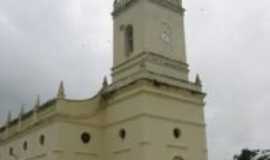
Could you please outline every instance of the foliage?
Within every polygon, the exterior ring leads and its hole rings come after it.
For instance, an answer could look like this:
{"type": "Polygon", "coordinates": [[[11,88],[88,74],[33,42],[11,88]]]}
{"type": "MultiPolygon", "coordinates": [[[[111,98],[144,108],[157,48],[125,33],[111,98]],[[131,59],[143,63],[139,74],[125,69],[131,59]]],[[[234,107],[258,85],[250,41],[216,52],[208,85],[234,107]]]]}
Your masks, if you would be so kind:
{"type": "Polygon", "coordinates": [[[270,160],[270,150],[255,150],[243,149],[241,153],[239,155],[235,155],[234,158],[234,160],[270,160]]]}

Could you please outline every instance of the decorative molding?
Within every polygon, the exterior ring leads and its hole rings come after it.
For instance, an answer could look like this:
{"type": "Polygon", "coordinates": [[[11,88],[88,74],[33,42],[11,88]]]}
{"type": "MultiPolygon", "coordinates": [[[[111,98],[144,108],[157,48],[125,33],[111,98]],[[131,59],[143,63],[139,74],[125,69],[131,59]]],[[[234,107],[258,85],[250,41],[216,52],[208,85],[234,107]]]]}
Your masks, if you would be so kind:
{"type": "Polygon", "coordinates": [[[146,52],[142,52],[140,53],[130,57],[123,62],[116,66],[115,66],[111,69],[113,72],[121,68],[126,65],[127,65],[131,62],[133,62],[144,57],[146,54],[146,52]]]}
{"type": "MultiPolygon", "coordinates": [[[[103,128],[103,126],[101,125],[96,124],[87,122],[80,122],[80,120],[83,120],[81,118],[72,116],[68,115],[59,115],[57,118],[58,121],[60,122],[67,123],[71,124],[76,125],[87,127],[91,127],[97,129],[103,128]]],[[[98,113],[97,111],[94,115],[91,115],[86,119],[90,119],[95,117],[98,113]]],[[[82,118],[85,119],[85,118],[86,117],[82,118]]]]}
{"type": "Polygon", "coordinates": [[[138,1],[139,0],[115,0],[114,5],[114,11],[112,12],[112,16],[114,17],[119,15],[121,12],[127,9],[133,5],[134,3],[138,1]]]}
{"type": "Polygon", "coordinates": [[[187,65],[183,63],[179,63],[178,61],[172,60],[170,59],[156,54],[150,53],[147,57],[147,59],[148,61],[153,63],[156,64],[171,68],[175,69],[176,70],[183,70],[187,72],[189,71],[188,69],[188,65],[187,65]]]}
{"type": "MultiPolygon", "coordinates": [[[[182,15],[184,15],[183,14],[185,10],[182,6],[180,0],[149,0],[149,1],[154,3],[171,10],[182,15]]],[[[112,13],[113,18],[114,17],[117,16],[123,11],[124,11],[129,8],[134,4],[140,0],[115,0],[114,5],[114,9],[112,13]]]]}
{"type": "Polygon", "coordinates": [[[137,143],[142,146],[151,145],[152,143],[150,141],[144,140],[140,142],[137,143]]]}
{"type": "Polygon", "coordinates": [[[175,65],[182,66],[182,68],[188,68],[188,64],[172,59],[156,53],[152,52],[142,52],[134,56],[129,58],[129,59],[122,63],[112,68],[112,71],[115,72],[120,69],[132,62],[142,59],[144,59],[146,57],[154,57],[159,59],[163,59],[163,61],[169,62],[174,64],[175,65]]]}
{"type": "Polygon", "coordinates": [[[92,153],[79,151],[76,151],[75,154],[79,155],[83,155],[95,157],[98,157],[98,154],[96,153],[92,153]]]}
{"type": "Polygon", "coordinates": [[[33,160],[40,159],[46,157],[47,157],[47,153],[43,153],[29,158],[25,158],[25,160],[33,160]]]}
{"type": "Polygon", "coordinates": [[[172,96],[168,94],[164,94],[160,92],[146,91],[144,92],[147,93],[154,94],[161,97],[165,97],[164,96],[170,99],[179,100],[184,102],[193,104],[197,107],[204,107],[205,103],[197,100],[196,102],[194,99],[186,98],[183,96],[182,97],[172,96]]]}
{"type": "MultiPolygon", "coordinates": [[[[36,123],[33,125],[30,121],[30,125],[24,128],[19,132],[18,133],[16,129],[12,130],[12,134],[11,132],[8,136],[2,138],[0,142],[0,146],[2,144],[6,144],[15,139],[21,138],[27,134],[34,132],[38,129],[40,128],[44,128],[48,126],[48,125],[52,125],[55,121],[56,123],[55,119],[57,118],[57,114],[54,114],[54,113],[46,117],[41,119],[36,123]]],[[[1,133],[0,135],[1,137],[1,133]]]]}
{"type": "Polygon", "coordinates": [[[154,73],[156,72],[147,71],[146,69],[144,70],[139,70],[131,75],[128,76],[123,78],[119,79],[112,84],[106,91],[106,92],[110,92],[116,90],[120,88],[123,88],[131,84],[136,81],[143,80],[156,81],[167,86],[176,87],[179,91],[179,89],[186,90],[195,94],[199,94],[205,96],[205,93],[202,92],[202,90],[201,86],[196,85],[193,83],[186,80],[181,79],[174,77],[169,76],[164,74],[154,73]]]}
{"type": "Polygon", "coordinates": [[[174,148],[182,150],[188,150],[188,146],[183,144],[167,144],[167,147],[170,148],[174,148]]]}
{"type": "MultiPolygon", "coordinates": [[[[7,125],[1,126],[0,131],[0,135],[5,133],[6,128],[12,128],[16,126],[19,122],[20,119],[23,126],[24,121],[26,121],[31,118],[34,114],[34,109],[30,111],[26,113],[24,113],[20,118],[19,116],[11,121],[9,125],[7,125]]],[[[44,111],[49,111],[50,113],[52,112],[48,109],[52,108],[55,109],[56,99],[51,99],[53,100],[50,100],[45,103],[39,107],[38,108],[35,113],[39,115],[41,113],[46,112],[44,111]]],[[[29,123],[30,126],[34,124],[33,123],[31,124],[29,123]]]]}
{"type": "Polygon", "coordinates": [[[191,121],[179,119],[170,118],[158,115],[156,115],[148,113],[142,113],[140,114],[139,114],[132,116],[129,118],[121,120],[106,124],[106,125],[103,126],[105,127],[109,127],[116,126],[122,124],[123,124],[129,121],[129,122],[132,121],[142,118],[149,118],[162,120],[169,121],[175,123],[177,123],[185,125],[185,124],[188,125],[200,127],[206,127],[206,124],[204,123],[191,121]]]}
{"type": "Polygon", "coordinates": [[[112,153],[117,154],[126,153],[131,151],[131,148],[120,148],[122,149],[113,150],[112,153]]]}
{"type": "MultiPolygon", "coordinates": [[[[113,99],[113,101],[107,103],[110,105],[114,105],[112,104],[118,103],[130,97],[133,97],[142,92],[147,93],[152,93],[158,95],[166,96],[166,97],[171,99],[178,100],[189,103],[193,104],[197,106],[203,106],[206,104],[203,102],[199,102],[194,99],[186,98],[186,97],[191,95],[186,95],[186,94],[190,94],[190,92],[189,90],[181,89],[180,87],[180,89],[173,86],[167,86],[160,83],[159,91],[172,91],[176,93],[184,95],[185,96],[171,96],[170,94],[166,94],[158,92],[155,92],[151,90],[142,90],[142,89],[138,91],[134,92],[131,93],[122,97],[117,99],[113,99]]],[[[148,83],[152,85],[154,85],[152,84],[157,82],[152,81],[148,83]]],[[[124,87],[122,88],[116,88],[119,90],[124,89],[124,87]]],[[[125,86],[127,87],[131,86],[129,85],[125,86]]],[[[109,92],[105,93],[107,94],[111,92],[109,92]]],[[[145,81],[147,81],[146,79],[145,81]]],[[[140,86],[142,86],[141,84],[140,86]]],[[[110,91],[112,92],[114,91],[110,91]]],[[[201,94],[203,94],[202,92],[201,94]]]]}
{"type": "Polygon", "coordinates": [[[52,152],[57,154],[62,153],[64,153],[64,150],[62,149],[57,148],[59,149],[53,149],[52,152]]]}
{"type": "MultiPolygon", "coordinates": [[[[176,71],[176,72],[180,72],[184,74],[188,74],[189,71],[188,66],[187,64],[174,60],[168,58],[151,52],[143,52],[143,53],[129,60],[128,61],[128,62],[116,67],[112,69],[113,73],[112,74],[113,77],[117,76],[117,75],[122,73],[128,71],[137,66],[140,71],[138,72],[151,72],[147,65],[147,63],[150,64],[158,65],[158,66],[176,71]]],[[[185,79],[185,77],[181,78],[181,77],[178,78],[166,75],[167,74],[163,74],[165,77],[175,79],[173,80],[181,81],[185,79]]],[[[130,76],[116,80],[115,82],[121,81],[127,78],[131,79],[130,78],[130,76]]],[[[154,73],[157,74],[159,73],[154,73]]]]}
{"type": "Polygon", "coordinates": [[[159,5],[166,8],[171,10],[182,15],[183,15],[184,11],[185,11],[182,7],[181,2],[180,4],[180,0],[149,0],[149,1],[159,5]]]}

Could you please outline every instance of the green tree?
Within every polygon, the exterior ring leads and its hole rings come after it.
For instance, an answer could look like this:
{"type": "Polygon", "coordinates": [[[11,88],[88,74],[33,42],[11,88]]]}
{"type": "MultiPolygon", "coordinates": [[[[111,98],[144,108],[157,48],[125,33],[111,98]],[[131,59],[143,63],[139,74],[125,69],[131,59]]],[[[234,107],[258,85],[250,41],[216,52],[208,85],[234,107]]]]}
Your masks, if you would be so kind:
{"type": "Polygon", "coordinates": [[[256,155],[258,151],[255,150],[243,149],[241,153],[239,155],[235,155],[234,158],[234,160],[251,160],[255,155],[256,157],[256,155]]]}

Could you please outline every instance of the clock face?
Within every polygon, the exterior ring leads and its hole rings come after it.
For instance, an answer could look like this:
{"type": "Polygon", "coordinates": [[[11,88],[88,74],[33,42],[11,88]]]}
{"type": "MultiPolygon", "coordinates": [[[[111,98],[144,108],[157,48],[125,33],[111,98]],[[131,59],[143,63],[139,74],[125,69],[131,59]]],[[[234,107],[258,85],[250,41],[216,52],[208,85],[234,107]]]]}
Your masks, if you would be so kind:
{"type": "Polygon", "coordinates": [[[170,43],[171,39],[171,31],[170,27],[168,23],[162,23],[161,30],[161,38],[164,42],[169,43],[170,43]]]}
{"type": "Polygon", "coordinates": [[[165,31],[161,33],[161,39],[166,43],[170,43],[170,36],[168,32],[165,31]]]}
{"type": "Polygon", "coordinates": [[[171,52],[172,46],[172,33],[170,25],[167,23],[162,23],[161,26],[161,31],[160,36],[162,48],[163,52],[171,52]]]}

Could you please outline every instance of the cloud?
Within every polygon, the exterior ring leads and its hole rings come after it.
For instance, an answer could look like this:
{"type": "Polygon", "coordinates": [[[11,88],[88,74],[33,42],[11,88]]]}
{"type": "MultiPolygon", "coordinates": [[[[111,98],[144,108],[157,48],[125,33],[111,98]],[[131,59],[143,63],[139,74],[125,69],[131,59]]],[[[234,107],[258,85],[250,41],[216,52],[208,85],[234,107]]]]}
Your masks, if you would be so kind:
{"type": "Polygon", "coordinates": [[[187,5],[191,8],[187,14],[187,21],[188,53],[191,66],[191,71],[201,73],[205,84],[205,89],[208,94],[206,110],[208,129],[209,154],[210,159],[232,159],[233,154],[237,153],[241,149],[245,147],[256,148],[269,148],[267,134],[270,130],[267,126],[266,122],[270,120],[267,116],[269,101],[269,84],[270,76],[267,72],[270,56],[268,53],[270,47],[267,43],[270,37],[270,32],[268,28],[270,27],[269,16],[266,6],[270,5],[268,1],[260,1],[260,3],[254,3],[254,1],[234,1],[230,0],[224,1],[219,0],[213,1],[209,0],[201,2],[193,0],[187,1],[187,5]],[[203,7],[203,13],[200,11],[203,7]]]}
{"type": "Polygon", "coordinates": [[[27,104],[29,110],[32,104],[32,98],[39,93],[44,101],[54,96],[60,80],[65,80],[68,95],[75,98],[88,97],[95,93],[99,89],[103,75],[109,75],[109,71],[111,64],[111,44],[107,42],[111,40],[111,23],[109,14],[111,4],[107,4],[106,11],[100,7],[106,3],[101,1],[95,3],[92,1],[79,0],[34,1],[20,2],[12,0],[10,1],[0,1],[0,75],[1,73],[0,94],[1,108],[0,119],[3,121],[8,109],[16,113],[21,104],[27,104]],[[100,65],[99,61],[104,62],[104,65],[100,65]]]}

